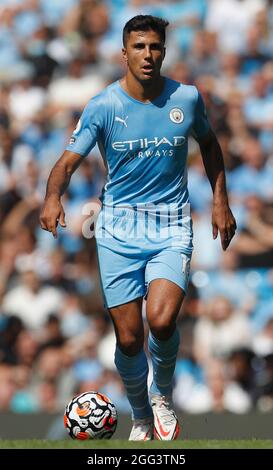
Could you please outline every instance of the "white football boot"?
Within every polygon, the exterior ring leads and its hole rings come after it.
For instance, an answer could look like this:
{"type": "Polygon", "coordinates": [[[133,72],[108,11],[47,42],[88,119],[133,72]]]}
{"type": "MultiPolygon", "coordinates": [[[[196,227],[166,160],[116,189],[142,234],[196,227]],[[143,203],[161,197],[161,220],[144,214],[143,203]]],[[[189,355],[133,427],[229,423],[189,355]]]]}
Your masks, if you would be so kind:
{"type": "Polygon", "coordinates": [[[133,426],[129,437],[129,441],[148,441],[153,439],[154,426],[153,419],[151,418],[145,418],[143,419],[134,419],[133,422],[133,426]]]}
{"type": "Polygon", "coordinates": [[[168,397],[164,396],[156,395],[151,395],[151,403],[154,416],[154,435],[157,440],[165,440],[167,441],[174,440],[179,436],[180,428],[176,414],[172,408],[171,401],[168,397]]]}

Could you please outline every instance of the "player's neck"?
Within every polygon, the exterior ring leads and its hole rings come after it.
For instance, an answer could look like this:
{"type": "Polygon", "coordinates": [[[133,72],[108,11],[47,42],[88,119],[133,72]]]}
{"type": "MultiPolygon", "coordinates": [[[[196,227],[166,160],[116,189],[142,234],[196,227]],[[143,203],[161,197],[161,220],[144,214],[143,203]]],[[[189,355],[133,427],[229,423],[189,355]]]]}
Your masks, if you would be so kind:
{"type": "Polygon", "coordinates": [[[157,77],[155,80],[151,80],[148,84],[146,81],[145,83],[137,81],[131,74],[127,74],[121,79],[120,83],[122,87],[126,92],[129,95],[133,98],[144,103],[150,102],[156,99],[163,92],[165,79],[161,76],[157,77]]]}

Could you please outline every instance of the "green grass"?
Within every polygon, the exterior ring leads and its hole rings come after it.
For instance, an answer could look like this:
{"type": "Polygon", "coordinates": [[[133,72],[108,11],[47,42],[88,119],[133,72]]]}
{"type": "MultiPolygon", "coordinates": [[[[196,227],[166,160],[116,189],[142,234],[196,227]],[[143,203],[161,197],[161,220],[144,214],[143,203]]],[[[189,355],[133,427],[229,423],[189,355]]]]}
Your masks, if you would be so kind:
{"type": "Polygon", "coordinates": [[[0,440],[0,449],[273,449],[273,440],[260,440],[256,439],[250,440],[180,440],[168,442],[157,441],[137,443],[131,442],[124,440],[113,440],[90,441],[80,442],[71,440],[59,441],[37,440],[0,440]]]}

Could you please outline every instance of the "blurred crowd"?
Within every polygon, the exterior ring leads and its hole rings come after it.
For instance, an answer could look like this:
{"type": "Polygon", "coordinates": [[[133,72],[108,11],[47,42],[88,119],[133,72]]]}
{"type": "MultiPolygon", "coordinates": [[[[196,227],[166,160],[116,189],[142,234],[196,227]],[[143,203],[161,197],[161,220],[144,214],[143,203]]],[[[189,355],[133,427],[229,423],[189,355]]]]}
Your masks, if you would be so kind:
{"type": "Polygon", "coordinates": [[[129,405],[113,362],[115,341],[112,326],[103,304],[97,267],[95,240],[82,237],[83,208],[87,202],[98,197],[105,180],[105,169],[96,147],[73,176],[64,201],[68,229],[60,229],[58,240],[39,228],[38,218],[50,169],[63,151],[87,101],[125,72],[120,52],[122,27],[128,19],[139,13],[160,16],[170,21],[163,74],[186,84],[196,84],[203,96],[210,120],[222,147],[226,167],[231,206],[237,220],[238,232],[229,249],[223,253],[219,240],[213,242],[211,224],[211,190],[205,174],[197,143],[189,141],[189,186],[194,226],[194,250],[189,292],[178,319],[181,343],[175,376],[174,400],[178,409],[191,413],[227,411],[242,413],[255,409],[265,412],[273,408],[273,0],[166,0],[162,2],[150,0],[0,0],[0,410],[28,413],[42,411],[53,413],[60,412],[75,393],[95,389],[110,395],[120,413],[129,413],[129,405]]]}

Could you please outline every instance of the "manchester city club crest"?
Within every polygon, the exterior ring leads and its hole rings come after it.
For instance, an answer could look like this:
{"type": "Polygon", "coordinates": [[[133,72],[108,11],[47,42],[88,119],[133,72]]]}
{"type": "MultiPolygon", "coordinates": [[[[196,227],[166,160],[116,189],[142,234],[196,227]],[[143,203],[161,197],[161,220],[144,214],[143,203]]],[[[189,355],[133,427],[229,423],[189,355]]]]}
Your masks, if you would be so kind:
{"type": "Polygon", "coordinates": [[[169,115],[171,120],[171,121],[178,124],[182,123],[184,119],[184,115],[183,111],[179,108],[172,108],[169,115]]]}

